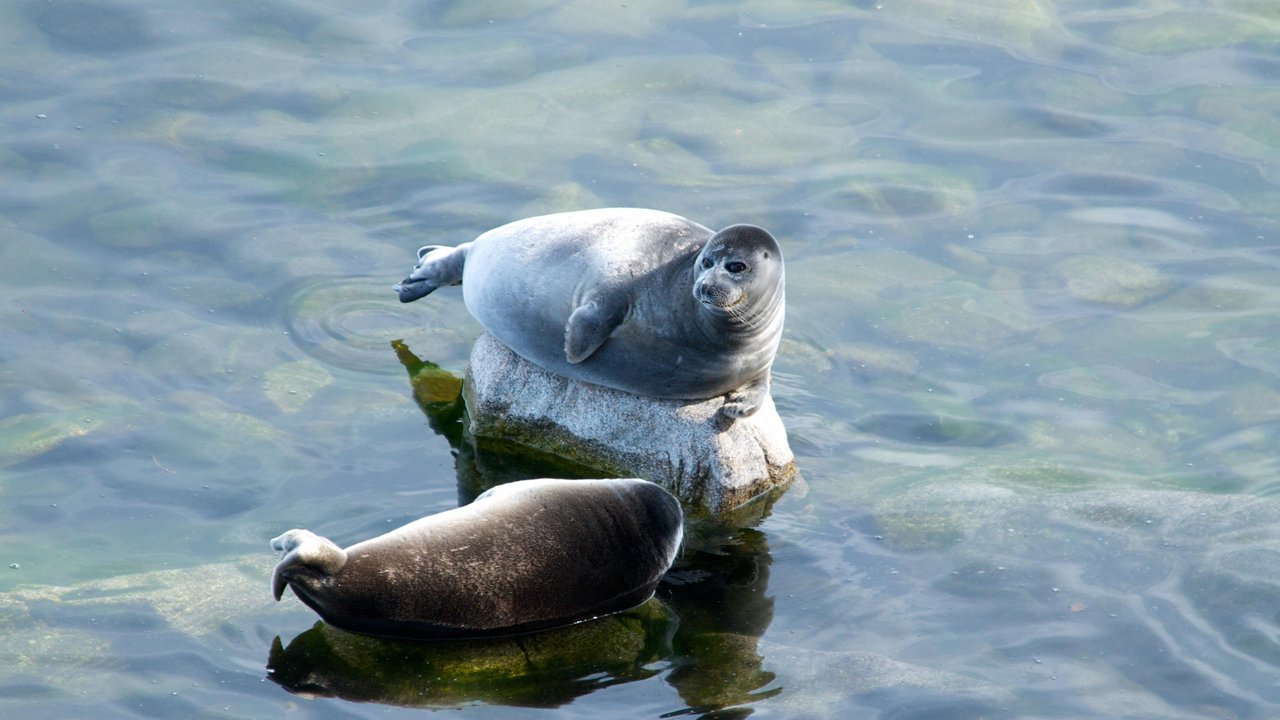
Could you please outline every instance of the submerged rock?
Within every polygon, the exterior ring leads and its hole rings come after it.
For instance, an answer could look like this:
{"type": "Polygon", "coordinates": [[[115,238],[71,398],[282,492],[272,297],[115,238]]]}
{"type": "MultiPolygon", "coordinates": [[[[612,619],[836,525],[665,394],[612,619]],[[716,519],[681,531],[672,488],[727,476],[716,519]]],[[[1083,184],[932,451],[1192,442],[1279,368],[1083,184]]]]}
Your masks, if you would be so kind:
{"type": "Polygon", "coordinates": [[[1119,258],[1099,256],[1079,256],[1066,261],[1057,267],[1058,273],[1064,280],[1069,293],[1077,299],[1107,305],[1123,307],[1135,307],[1165,292],[1168,284],[1157,270],[1119,258]]]}
{"type": "Polygon", "coordinates": [[[761,653],[767,658],[766,666],[773,671],[783,689],[777,698],[761,705],[784,711],[787,717],[812,719],[869,716],[868,710],[892,708],[894,717],[997,717],[1013,702],[1013,694],[1006,688],[972,677],[904,662],[872,652],[862,651],[827,651],[795,647],[764,641],[759,644],[761,653]]]}
{"type": "Polygon", "coordinates": [[[724,398],[695,401],[653,399],[574,380],[546,371],[523,359],[486,333],[474,343],[463,394],[469,415],[468,431],[481,449],[487,444],[517,443],[612,475],[641,477],[662,485],[691,508],[722,514],[766,493],[784,488],[796,475],[796,466],[783,425],[770,397],[754,415],[722,427],[716,416],[724,398]]]}

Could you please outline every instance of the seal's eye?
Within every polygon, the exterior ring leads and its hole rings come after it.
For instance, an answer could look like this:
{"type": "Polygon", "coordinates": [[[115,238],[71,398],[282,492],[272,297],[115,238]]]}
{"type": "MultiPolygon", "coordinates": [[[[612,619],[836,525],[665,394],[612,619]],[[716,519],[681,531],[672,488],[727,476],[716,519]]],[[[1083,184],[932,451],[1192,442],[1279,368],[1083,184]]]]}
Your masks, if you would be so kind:
{"type": "Polygon", "coordinates": [[[747,268],[746,263],[739,261],[732,261],[725,264],[725,269],[731,273],[737,274],[744,272],[747,268]]]}
{"type": "Polygon", "coordinates": [[[708,257],[704,257],[702,261],[702,265],[704,269],[708,269],[712,267],[714,263],[712,259],[708,257]]]}

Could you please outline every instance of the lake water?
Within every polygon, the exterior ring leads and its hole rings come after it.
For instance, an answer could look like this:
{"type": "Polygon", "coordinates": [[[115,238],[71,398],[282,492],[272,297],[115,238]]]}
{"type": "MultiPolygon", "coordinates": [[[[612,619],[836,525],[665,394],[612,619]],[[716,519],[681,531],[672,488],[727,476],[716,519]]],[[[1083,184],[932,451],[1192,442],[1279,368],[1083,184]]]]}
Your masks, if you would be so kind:
{"type": "MultiPolygon", "coordinates": [[[[443,706],[466,718],[1271,718],[1280,714],[1280,5],[1271,0],[1012,0],[371,2],[83,0],[16,0],[0,6],[0,717],[396,718],[443,706]],[[788,319],[773,390],[803,477],[760,520],[700,526],[655,601],[625,616],[513,643],[425,646],[370,641],[329,630],[293,596],[270,598],[271,536],[300,525],[347,544],[473,497],[468,453],[449,424],[422,412],[448,400],[479,330],[454,290],[402,307],[391,290],[423,243],[454,244],[519,216],[600,206],[655,206],[715,227],[753,221],[779,236],[788,262],[788,319]]],[[[508,476],[538,472],[516,461],[508,476]]]]}

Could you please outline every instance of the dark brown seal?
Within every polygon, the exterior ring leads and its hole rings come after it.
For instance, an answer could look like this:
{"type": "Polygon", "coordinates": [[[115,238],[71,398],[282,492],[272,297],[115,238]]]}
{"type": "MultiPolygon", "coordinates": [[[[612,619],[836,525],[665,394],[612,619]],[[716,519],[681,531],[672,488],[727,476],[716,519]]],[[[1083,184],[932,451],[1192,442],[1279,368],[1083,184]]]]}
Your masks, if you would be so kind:
{"type": "Polygon", "coordinates": [[[658,485],[639,479],[570,480],[538,479],[514,482],[491,489],[466,506],[427,517],[345,549],[306,530],[293,529],[272,540],[272,548],[285,553],[273,572],[273,593],[278,601],[286,585],[329,624],[344,630],[377,636],[422,639],[507,636],[570,624],[628,609],[647,600],[673,561],[683,536],[682,512],[678,501],[658,485]]]}

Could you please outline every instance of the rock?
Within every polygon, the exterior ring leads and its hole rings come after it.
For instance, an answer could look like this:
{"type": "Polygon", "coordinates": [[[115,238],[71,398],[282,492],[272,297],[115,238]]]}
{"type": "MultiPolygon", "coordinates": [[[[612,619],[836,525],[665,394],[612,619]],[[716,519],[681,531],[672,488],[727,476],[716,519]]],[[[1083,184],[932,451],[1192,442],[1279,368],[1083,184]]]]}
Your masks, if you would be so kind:
{"type": "Polygon", "coordinates": [[[1060,264],[1056,269],[1058,274],[1065,282],[1068,292],[1077,299],[1100,304],[1124,307],[1136,307],[1167,291],[1169,283],[1157,270],[1117,257],[1085,255],[1072,258],[1060,264]]]}
{"type": "Polygon", "coordinates": [[[488,440],[516,443],[612,475],[642,477],[664,486],[690,509],[722,514],[764,494],[785,488],[797,473],[783,424],[770,397],[756,414],[720,428],[716,415],[724,400],[686,401],[649,398],[565,378],[529,363],[485,332],[474,344],[463,392],[469,416],[468,432],[482,448],[488,440]]]}

